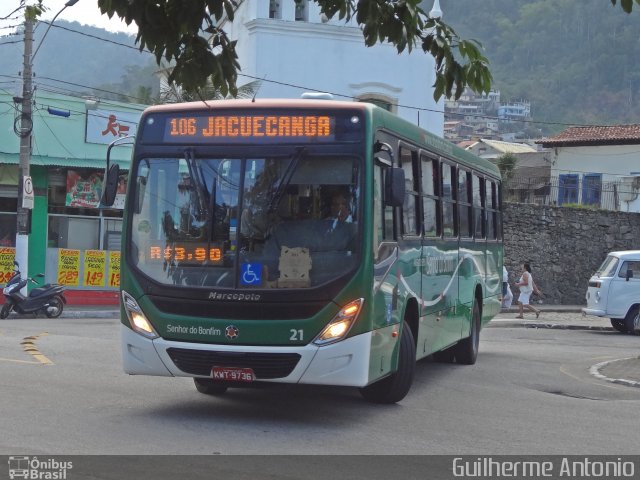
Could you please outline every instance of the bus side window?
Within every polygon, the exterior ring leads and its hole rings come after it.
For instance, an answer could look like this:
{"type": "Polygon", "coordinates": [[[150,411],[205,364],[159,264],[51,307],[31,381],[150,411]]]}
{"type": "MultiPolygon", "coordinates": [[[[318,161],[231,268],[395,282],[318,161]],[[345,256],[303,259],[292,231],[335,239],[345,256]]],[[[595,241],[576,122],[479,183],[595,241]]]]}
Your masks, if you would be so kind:
{"type": "Polygon", "coordinates": [[[497,209],[495,191],[495,183],[485,179],[486,193],[485,200],[486,216],[485,214],[486,222],[486,237],[490,240],[494,240],[497,238],[496,225],[496,211],[497,209]]]}
{"type": "Polygon", "coordinates": [[[457,213],[455,200],[456,198],[456,194],[457,182],[455,174],[455,167],[446,163],[442,163],[442,195],[443,231],[445,237],[453,237],[457,236],[457,213]]]}
{"type": "Polygon", "coordinates": [[[416,182],[419,178],[418,172],[417,157],[416,153],[402,146],[400,152],[400,156],[401,166],[405,173],[405,198],[402,210],[402,234],[416,236],[420,234],[418,197],[419,186],[416,182]]]}
{"type": "Polygon", "coordinates": [[[459,231],[460,237],[467,238],[471,237],[472,233],[471,229],[472,225],[471,221],[472,215],[470,192],[471,188],[471,176],[470,172],[460,169],[458,171],[458,203],[459,225],[459,231]]]}
{"type": "Polygon", "coordinates": [[[439,164],[437,160],[422,155],[421,185],[424,235],[427,237],[436,237],[441,235],[440,205],[439,194],[439,164]]]}
{"type": "Polygon", "coordinates": [[[484,203],[484,179],[481,178],[474,174],[472,178],[472,192],[473,200],[474,222],[474,238],[479,239],[485,238],[484,217],[483,207],[484,203]]]}

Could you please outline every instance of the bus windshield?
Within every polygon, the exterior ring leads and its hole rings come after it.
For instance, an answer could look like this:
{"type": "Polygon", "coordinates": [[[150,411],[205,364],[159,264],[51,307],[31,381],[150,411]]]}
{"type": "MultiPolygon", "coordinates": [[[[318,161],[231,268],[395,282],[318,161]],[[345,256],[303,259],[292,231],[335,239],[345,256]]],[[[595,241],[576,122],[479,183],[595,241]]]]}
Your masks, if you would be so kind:
{"type": "Polygon", "coordinates": [[[359,163],[357,157],[333,155],[307,155],[303,150],[292,150],[289,154],[260,158],[199,158],[190,150],[181,158],[145,158],[139,161],[134,180],[130,221],[132,249],[129,253],[135,266],[154,281],[175,286],[253,289],[258,288],[313,288],[343,276],[357,266],[360,204],[359,163]]]}

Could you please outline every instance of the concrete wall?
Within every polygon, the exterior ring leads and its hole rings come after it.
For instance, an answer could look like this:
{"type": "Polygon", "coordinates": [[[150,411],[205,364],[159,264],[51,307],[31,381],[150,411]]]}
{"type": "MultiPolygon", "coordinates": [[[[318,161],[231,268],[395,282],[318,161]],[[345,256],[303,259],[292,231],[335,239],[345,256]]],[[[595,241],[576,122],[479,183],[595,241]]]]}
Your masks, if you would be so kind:
{"type": "MultiPolygon", "coordinates": [[[[521,276],[521,263],[526,260],[531,262],[533,276],[538,286],[545,293],[544,302],[550,304],[584,305],[588,280],[602,262],[609,251],[620,250],[640,249],[640,213],[631,213],[556,207],[529,204],[505,203],[504,218],[505,264],[509,273],[511,286],[521,276]]],[[[512,288],[516,299],[518,290],[512,288]]]]}

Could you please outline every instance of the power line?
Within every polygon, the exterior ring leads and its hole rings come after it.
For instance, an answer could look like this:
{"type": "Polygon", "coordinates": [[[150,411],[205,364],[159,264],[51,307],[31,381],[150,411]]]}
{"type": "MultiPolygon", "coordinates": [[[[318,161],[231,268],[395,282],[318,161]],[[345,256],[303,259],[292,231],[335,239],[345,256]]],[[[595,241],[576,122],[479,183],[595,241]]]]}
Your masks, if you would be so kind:
{"type": "Polygon", "coordinates": [[[154,53],[146,49],[141,49],[135,46],[130,45],[96,36],[97,35],[90,34],[59,25],[55,24],[51,24],[43,20],[42,23],[45,23],[57,28],[88,37],[116,45],[136,50],[137,51],[152,54],[154,53]]]}
{"type": "Polygon", "coordinates": [[[44,125],[45,125],[52,135],[63,149],[73,158],[77,158],[62,142],[50,127],[42,114],[41,110],[38,109],[37,111],[44,125]]]}
{"type": "Polygon", "coordinates": [[[49,77],[42,76],[38,79],[43,79],[52,81],[68,85],[90,89],[111,94],[116,95],[120,95],[124,97],[136,100],[144,100],[137,97],[120,93],[98,88],[66,81],[56,79],[49,77]]]}
{"type": "MultiPolygon", "coordinates": [[[[360,98],[349,95],[333,92],[328,92],[324,89],[316,89],[290,83],[267,79],[240,73],[238,75],[253,79],[298,89],[329,93],[337,97],[345,98],[358,101],[360,98]]],[[[451,116],[484,118],[490,120],[505,121],[499,117],[477,114],[464,114],[435,109],[431,109],[424,107],[416,107],[412,105],[392,104],[393,106],[406,109],[426,112],[446,114],[451,116]]],[[[50,23],[46,21],[41,21],[42,23],[74,33],[99,40],[108,43],[136,50],[142,52],[154,54],[146,49],[141,50],[137,47],[118,42],[75,30],[70,28],[50,23]]],[[[511,123],[533,124],[555,126],[602,126],[604,125],[542,121],[519,119],[509,119],[511,123]]],[[[119,95],[142,102],[144,100],[133,96],[92,87],[72,83],[45,77],[40,77],[58,82],[95,90],[116,95],[119,95]]],[[[14,43],[20,42],[7,42],[0,45],[14,43]]]]}
{"type": "Polygon", "coordinates": [[[6,20],[10,19],[10,17],[19,11],[25,8],[26,7],[24,3],[24,1],[22,1],[20,5],[10,13],[7,15],[3,17],[0,17],[0,20],[6,20]]]}

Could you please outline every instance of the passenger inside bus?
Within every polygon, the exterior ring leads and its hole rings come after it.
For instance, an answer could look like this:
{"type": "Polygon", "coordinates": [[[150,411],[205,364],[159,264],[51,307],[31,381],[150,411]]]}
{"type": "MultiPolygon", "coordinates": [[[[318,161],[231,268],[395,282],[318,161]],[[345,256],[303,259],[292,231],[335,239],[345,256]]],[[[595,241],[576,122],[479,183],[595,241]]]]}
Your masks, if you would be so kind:
{"type": "MultiPolygon", "coordinates": [[[[353,221],[350,196],[346,187],[328,187],[322,192],[319,203],[325,207],[321,210],[330,213],[322,219],[317,215],[312,218],[294,215],[278,224],[267,238],[264,246],[263,257],[269,266],[269,280],[273,282],[282,278],[282,262],[287,260],[282,253],[301,248],[309,251],[311,267],[310,277],[312,285],[318,285],[329,279],[334,278],[335,271],[344,271],[345,263],[349,262],[356,247],[356,225],[353,221]]],[[[296,254],[301,255],[300,251],[296,250],[296,254]]]]}

